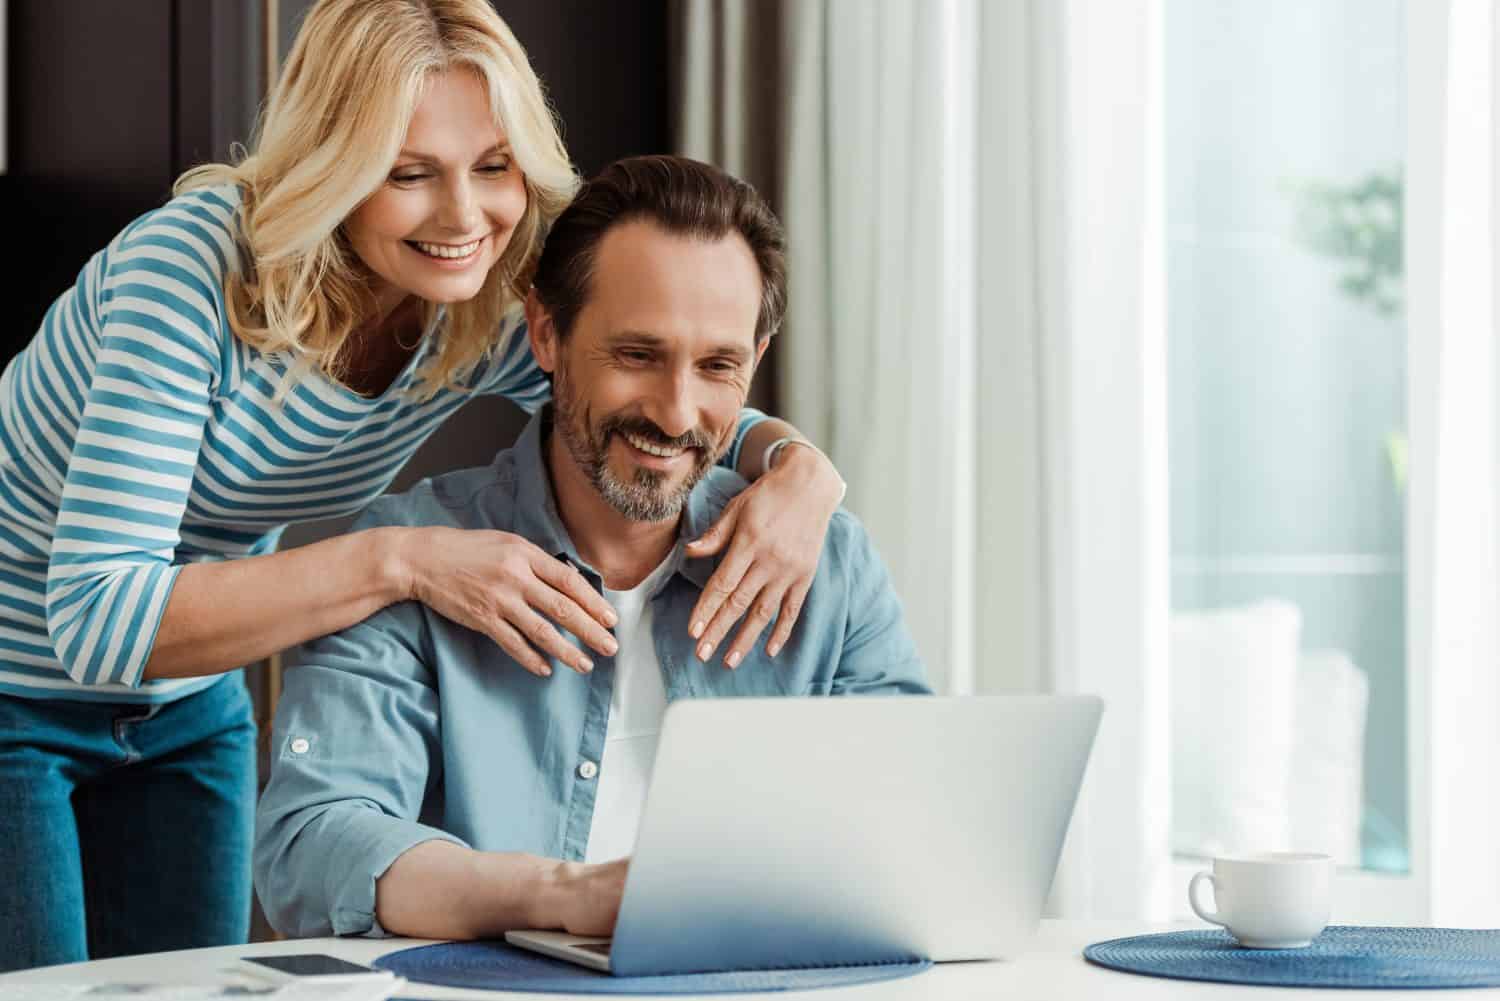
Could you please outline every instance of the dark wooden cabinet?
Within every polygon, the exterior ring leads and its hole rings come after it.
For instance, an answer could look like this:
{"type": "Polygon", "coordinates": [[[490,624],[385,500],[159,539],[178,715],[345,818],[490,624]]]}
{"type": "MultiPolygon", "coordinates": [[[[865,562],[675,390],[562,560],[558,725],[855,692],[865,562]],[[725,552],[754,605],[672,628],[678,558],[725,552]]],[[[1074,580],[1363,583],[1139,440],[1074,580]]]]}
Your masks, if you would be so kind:
{"type": "Polygon", "coordinates": [[[29,341],[51,301],[73,281],[88,258],[132,219],[167,199],[175,176],[193,163],[227,155],[229,143],[248,134],[259,90],[259,2],[236,0],[10,0],[7,6],[8,171],[0,179],[0,208],[13,244],[7,268],[9,321],[0,335],[0,355],[6,360],[29,341]]]}
{"type": "MultiPolygon", "coordinates": [[[[26,344],[53,299],[72,282],[87,259],[132,219],[166,200],[176,177],[192,164],[229,157],[232,143],[248,141],[264,83],[264,0],[10,0],[6,6],[8,169],[0,178],[0,210],[13,245],[6,279],[9,322],[0,333],[0,364],[26,344]]],[[[667,150],[666,0],[500,0],[496,5],[526,48],[564,124],[564,135],[580,170],[588,174],[621,155],[667,150]]],[[[278,51],[285,53],[310,0],[277,0],[278,51]]]]}

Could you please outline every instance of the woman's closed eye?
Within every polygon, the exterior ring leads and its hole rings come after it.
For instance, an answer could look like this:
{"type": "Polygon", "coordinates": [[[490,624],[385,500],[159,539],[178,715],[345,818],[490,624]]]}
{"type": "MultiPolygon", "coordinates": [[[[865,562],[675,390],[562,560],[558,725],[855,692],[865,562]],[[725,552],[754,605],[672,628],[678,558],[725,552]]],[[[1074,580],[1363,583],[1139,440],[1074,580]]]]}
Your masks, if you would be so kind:
{"type": "MultiPolygon", "coordinates": [[[[431,171],[421,170],[396,170],[388,177],[391,182],[404,185],[415,184],[435,178],[437,174],[431,171]]],[[[511,160],[508,156],[497,160],[488,161],[475,167],[476,173],[486,177],[494,177],[506,175],[511,170],[511,160]]]]}

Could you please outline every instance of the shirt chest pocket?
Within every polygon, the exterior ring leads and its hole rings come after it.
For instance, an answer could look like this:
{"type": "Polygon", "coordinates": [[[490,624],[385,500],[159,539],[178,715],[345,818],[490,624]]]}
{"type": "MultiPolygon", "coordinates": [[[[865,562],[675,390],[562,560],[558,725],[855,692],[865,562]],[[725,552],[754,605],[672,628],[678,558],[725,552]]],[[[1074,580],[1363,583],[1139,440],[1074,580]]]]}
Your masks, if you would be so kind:
{"type": "Polygon", "coordinates": [[[705,663],[691,656],[680,666],[682,685],[672,685],[669,690],[697,697],[773,697],[821,694],[806,673],[796,669],[795,664],[787,660],[785,652],[776,658],[769,658],[759,646],[749,652],[739,666],[732,670],[724,666],[722,652],[729,645],[726,640],[713,659],[705,663]]]}

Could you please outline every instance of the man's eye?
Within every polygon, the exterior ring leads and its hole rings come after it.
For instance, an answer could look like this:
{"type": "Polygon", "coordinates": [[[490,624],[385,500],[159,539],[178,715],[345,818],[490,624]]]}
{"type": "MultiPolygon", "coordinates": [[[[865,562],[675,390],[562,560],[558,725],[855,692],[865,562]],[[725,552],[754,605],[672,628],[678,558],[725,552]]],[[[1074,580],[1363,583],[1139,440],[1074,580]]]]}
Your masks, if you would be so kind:
{"type": "Polygon", "coordinates": [[[619,352],[619,356],[624,360],[636,363],[644,363],[649,361],[651,356],[648,352],[640,350],[631,350],[627,349],[619,352]]]}

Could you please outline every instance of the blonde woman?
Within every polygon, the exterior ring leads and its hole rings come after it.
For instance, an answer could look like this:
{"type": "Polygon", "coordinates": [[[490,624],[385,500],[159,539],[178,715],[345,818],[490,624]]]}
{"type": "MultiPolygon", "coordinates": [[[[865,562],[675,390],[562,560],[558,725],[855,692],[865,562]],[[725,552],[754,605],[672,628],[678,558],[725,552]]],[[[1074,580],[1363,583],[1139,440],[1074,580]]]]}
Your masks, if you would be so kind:
{"type": "MultiPolygon", "coordinates": [[[[0,866],[0,969],[240,941],[247,933],[255,729],[237,667],[350,625],[393,603],[414,599],[490,638],[524,668],[545,677],[553,663],[586,672],[589,650],[612,653],[612,611],[578,571],[513,534],[392,526],[276,553],[284,524],[353,512],[380,493],[420,443],[473,394],[501,394],[534,409],[550,391],[529,350],[517,309],[548,226],[572,195],[576,180],[527,57],[486,0],[321,0],[304,23],[245,160],[185,174],[172,201],[125,228],[52,306],[34,340],[0,376],[0,866]]],[[[690,627],[706,661],[737,619],[746,620],[723,659],[731,667],[777,616],[767,651],[776,653],[794,623],[841,487],[836,471],[786,425],[746,410],[728,462],[757,482],[699,544],[694,556],[727,550],[690,627]]]]}

